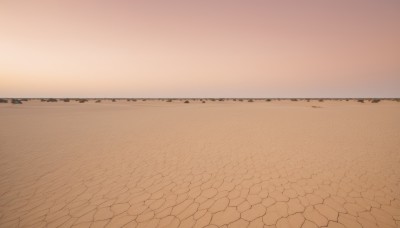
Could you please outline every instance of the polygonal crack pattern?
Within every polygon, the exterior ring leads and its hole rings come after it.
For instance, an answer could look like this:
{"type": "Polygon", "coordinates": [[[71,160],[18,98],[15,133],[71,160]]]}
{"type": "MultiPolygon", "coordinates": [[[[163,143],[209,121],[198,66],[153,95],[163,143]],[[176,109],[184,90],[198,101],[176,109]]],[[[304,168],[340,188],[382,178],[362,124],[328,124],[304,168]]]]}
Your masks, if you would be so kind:
{"type": "MultiPolygon", "coordinates": [[[[392,129],[369,135],[365,133],[383,127],[381,122],[374,122],[364,129],[362,121],[348,129],[349,120],[332,115],[333,121],[343,121],[337,125],[330,125],[330,133],[320,134],[313,120],[320,121],[317,116],[295,121],[261,110],[257,120],[264,119],[263,115],[271,117],[263,122],[254,123],[241,113],[227,119],[221,118],[221,109],[198,114],[194,111],[184,110],[177,114],[181,122],[172,117],[171,111],[162,117],[158,116],[159,110],[155,108],[141,113],[129,112],[97,114],[96,119],[92,119],[92,114],[82,114],[65,118],[66,123],[79,122],[73,126],[63,126],[68,131],[75,132],[59,136],[60,117],[54,114],[47,117],[47,122],[37,114],[32,116],[34,120],[45,122],[48,130],[38,133],[20,126],[24,130],[1,134],[2,138],[12,142],[1,144],[2,158],[0,186],[0,227],[352,227],[400,227],[400,168],[399,143],[385,139],[377,134],[394,134],[392,129]],[[19,146],[14,140],[19,135],[24,144],[19,146]],[[376,136],[377,141],[368,141],[376,136]],[[294,124],[293,129],[288,124],[294,124]]],[[[365,122],[372,120],[366,116],[365,122]]]]}

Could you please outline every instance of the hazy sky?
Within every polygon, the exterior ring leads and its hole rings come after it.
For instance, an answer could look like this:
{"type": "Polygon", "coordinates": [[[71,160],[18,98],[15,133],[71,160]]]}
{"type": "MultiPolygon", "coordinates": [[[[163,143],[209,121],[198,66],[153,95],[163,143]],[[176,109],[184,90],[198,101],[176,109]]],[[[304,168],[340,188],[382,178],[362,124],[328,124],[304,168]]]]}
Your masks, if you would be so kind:
{"type": "Polygon", "coordinates": [[[0,0],[0,97],[400,97],[400,0],[240,0],[158,0],[129,1],[125,0],[0,0]]]}

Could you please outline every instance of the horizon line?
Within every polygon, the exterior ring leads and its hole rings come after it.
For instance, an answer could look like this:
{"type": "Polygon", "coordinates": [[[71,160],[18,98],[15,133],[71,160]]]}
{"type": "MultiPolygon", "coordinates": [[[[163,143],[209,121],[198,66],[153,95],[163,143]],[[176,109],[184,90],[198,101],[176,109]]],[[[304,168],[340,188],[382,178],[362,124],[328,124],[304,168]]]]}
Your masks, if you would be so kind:
{"type": "Polygon", "coordinates": [[[147,99],[151,100],[164,99],[275,99],[273,100],[280,99],[285,99],[283,100],[290,99],[328,99],[332,100],[345,99],[385,99],[383,100],[392,99],[400,99],[400,97],[0,97],[0,99],[147,99]]]}

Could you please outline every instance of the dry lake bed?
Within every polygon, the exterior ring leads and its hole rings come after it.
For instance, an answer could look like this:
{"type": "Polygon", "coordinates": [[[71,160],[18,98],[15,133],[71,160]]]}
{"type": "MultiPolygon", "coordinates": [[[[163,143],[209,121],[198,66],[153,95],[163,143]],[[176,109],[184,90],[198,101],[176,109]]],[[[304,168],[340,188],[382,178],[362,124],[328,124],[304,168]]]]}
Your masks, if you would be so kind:
{"type": "Polygon", "coordinates": [[[350,227],[400,227],[400,102],[384,100],[378,103],[349,101],[271,101],[257,100],[253,102],[225,101],[192,101],[188,104],[178,101],[166,102],[153,100],[130,102],[125,101],[79,102],[43,102],[32,100],[19,105],[0,104],[0,227],[350,227]]]}

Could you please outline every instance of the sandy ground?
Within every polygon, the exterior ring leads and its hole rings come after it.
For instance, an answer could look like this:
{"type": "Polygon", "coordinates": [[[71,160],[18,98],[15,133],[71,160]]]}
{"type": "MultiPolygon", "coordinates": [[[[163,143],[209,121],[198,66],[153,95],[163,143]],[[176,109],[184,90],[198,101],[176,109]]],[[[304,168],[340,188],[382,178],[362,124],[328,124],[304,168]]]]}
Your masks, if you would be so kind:
{"type": "Polygon", "coordinates": [[[206,227],[389,227],[400,227],[400,102],[386,101],[377,104],[340,101],[311,102],[299,101],[213,102],[184,104],[180,102],[169,103],[156,101],[84,103],[44,103],[29,100],[22,105],[0,104],[0,227],[206,227]],[[323,108],[311,108],[316,104],[323,108]]]}

